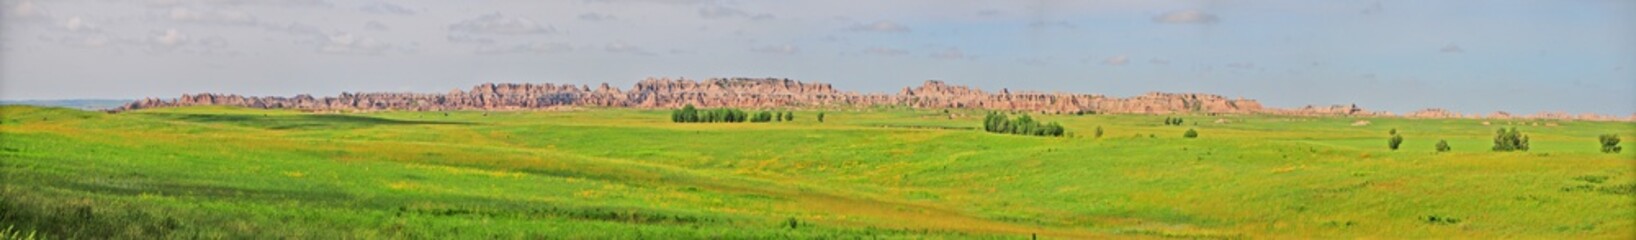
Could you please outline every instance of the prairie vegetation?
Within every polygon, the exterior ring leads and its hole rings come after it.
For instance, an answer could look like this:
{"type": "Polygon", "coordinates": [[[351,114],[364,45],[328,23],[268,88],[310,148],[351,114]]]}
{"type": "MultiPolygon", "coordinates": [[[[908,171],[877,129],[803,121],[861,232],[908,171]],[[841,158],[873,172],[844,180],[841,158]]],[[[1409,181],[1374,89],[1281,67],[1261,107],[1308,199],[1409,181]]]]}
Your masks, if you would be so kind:
{"type": "MultiPolygon", "coordinates": [[[[1066,129],[1094,129],[1096,137],[1035,137],[986,133],[981,111],[943,113],[896,109],[828,109],[828,119],[777,124],[696,124],[665,121],[670,110],[593,109],[553,112],[389,112],[358,114],[325,114],[210,107],[158,109],[112,114],[55,108],[4,106],[0,116],[0,237],[53,239],[312,238],[786,239],[961,238],[1044,239],[1150,238],[1459,238],[1618,239],[1636,235],[1636,177],[1633,153],[1604,153],[1607,135],[1636,135],[1633,123],[1564,122],[1557,126],[1512,125],[1529,136],[1528,152],[1492,152],[1496,131],[1479,120],[1371,118],[1372,126],[1352,126],[1353,118],[1266,116],[1216,116],[1234,124],[1199,124],[1188,129],[1156,124],[1152,115],[1041,115],[1033,122],[1054,122],[1066,129]],[[1438,142],[1412,140],[1396,151],[1381,147],[1381,133],[1393,128],[1438,142]],[[1205,135],[1195,139],[1182,138],[1189,129],[1205,135]]],[[[795,111],[782,115],[820,116],[818,112],[795,111]]]]}

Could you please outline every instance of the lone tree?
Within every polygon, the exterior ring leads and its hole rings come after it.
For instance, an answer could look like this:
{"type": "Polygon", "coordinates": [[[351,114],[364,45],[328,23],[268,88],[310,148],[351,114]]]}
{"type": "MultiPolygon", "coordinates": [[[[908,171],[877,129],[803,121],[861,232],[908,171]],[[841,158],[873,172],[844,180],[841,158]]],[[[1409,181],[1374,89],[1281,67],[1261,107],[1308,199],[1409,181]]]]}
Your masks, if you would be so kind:
{"type": "Polygon", "coordinates": [[[1440,140],[1440,141],[1436,143],[1435,148],[1436,146],[1436,151],[1440,153],[1443,152],[1447,152],[1451,151],[1451,148],[1446,141],[1447,140],[1440,140]]]}
{"type": "Polygon", "coordinates": [[[1198,136],[1198,132],[1195,130],[1190,128],[1185,132],[1183,137],[1188,138],[1197,138],[1198,136]]]}
{"type": "Polygon", "coordinates": [[[816,116],[818,122],[822,123],[824,120],[825,113],[823,112],[819,112],[816,116]]]}
{"type": "Polygon", "coordinates": [[[1104,133],[1103,128],[1100,126],[1099,126],[1095,129],[1094,136],[1096,138],[1100,138],[1104,133]]]}
{"type": "Polygon", "coordinates": [[[1601,151],[1604,153],[1620,153],[1622,150],[1622,146],[1618,146],[1621,140],[1617,134],[1606,134],[1599,136],[1599,140],[1601,144],[1601,151]]]}
{"type": "Polygon", "coordinates": [[[784,114],[785,120],[786,121],[794,121],[795,117],[793,113],[794,112],[787,112],[784,114]]]}
{"type": "Polygon", "coordinates": [[[1389,149],[1394,151],[1398,149],[1403,141],[1403,139],[1401,135],[1394,134],[1389,138],[1388,143],[1389,149]]]}
{"type": "Polygon", "coordinates": [[[1508,130],[1504,128],[1502,128],[1496,131],[1496,135],[1494,141],[1493,151],[1507,152],[1514,151],[1528,151],[1529,145],[1528,136],[1521,133],[1514,126],[1508,130]]]}

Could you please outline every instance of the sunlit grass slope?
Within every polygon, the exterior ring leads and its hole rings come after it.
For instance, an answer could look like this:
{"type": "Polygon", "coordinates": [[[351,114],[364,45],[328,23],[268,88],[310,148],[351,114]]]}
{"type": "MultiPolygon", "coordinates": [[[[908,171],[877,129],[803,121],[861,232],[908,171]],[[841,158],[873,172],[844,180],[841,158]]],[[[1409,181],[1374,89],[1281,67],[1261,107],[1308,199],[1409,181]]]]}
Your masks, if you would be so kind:
{"type": "Polygon", "coordinates": [[[358,114],[317,114],[289,111],[205,107],[160,109],[113,114],[53,108],[0,106],[0,230],[49,238],[571,238],[735,238],[1204,238],[1465,238],[1630,239],[1636,232],[1636,155],[1599,153],[1597,135],[1616,133],[1636,142],[1636,125],[1629,123],[1539,121],[1367,119],[1368,126],[1352,126],[1353,118],[1182,115],[1184,126],[1164,126],[1161,115],[1034,116],[1044,121],[1061,121],[1073,136],[1057,139],[980,132],[982,112],[885,109],[829,110],[823,123],[814,120],[818,111],[797,111],[794,123],[670,123],[667,111],[600,109],[552,112],[393,112],[358,114]],[[1531,152],[1489,152],[1495,128],[1516,127],[1531,137],[1531,152]],[[1387,131],[1395,128],[1407,139],[1399,151],[1386,149],[1387,131]],[[1454,151],[1435,154],[1433,144],[1447,139],[1454,151]],[[1197,140],[1180,137],[1189,127],[1200,131],[1197,140]],[[1092,135],[1098,126],[1106,132],[1100,139],[1092,135]]]}

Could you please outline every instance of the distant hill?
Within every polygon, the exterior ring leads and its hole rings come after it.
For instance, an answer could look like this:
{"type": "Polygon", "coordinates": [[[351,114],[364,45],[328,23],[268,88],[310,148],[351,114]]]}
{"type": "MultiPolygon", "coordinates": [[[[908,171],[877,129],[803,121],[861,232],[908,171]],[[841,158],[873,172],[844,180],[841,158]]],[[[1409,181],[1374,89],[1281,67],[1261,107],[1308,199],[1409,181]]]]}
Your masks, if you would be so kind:
{"type": "Polygon", "coordinates": [[[133,101],[134,100],[110,99],[65,99],[61,100],[18,100],[14,101],[6,100],[0,100],[0,105],[27,105],[36,106],[61,107],[88,110],[108,110],[115,109],[123,105],[133,101]]]}

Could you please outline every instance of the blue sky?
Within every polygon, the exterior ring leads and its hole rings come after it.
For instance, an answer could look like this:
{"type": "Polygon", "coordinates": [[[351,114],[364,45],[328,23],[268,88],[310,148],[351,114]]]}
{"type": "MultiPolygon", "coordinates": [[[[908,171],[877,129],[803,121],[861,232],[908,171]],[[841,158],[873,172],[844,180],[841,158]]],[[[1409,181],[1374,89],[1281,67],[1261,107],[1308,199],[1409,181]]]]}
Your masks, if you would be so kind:
{"type": "Polygon", "coordinates": [[[1274,107],[1357,103],[1365,108],[1403,113],[1433,106],[1467,113],[1560,111],[1628,115],[1636,111],[1636,2],[1607,0],[1527,1],[852,1],[573,0],[545,1],[143,0],[132,1],[86,0],[30,1],[2,0],[4,13],[0,34],[0,99],[143,98],[202,92],[279,95],[388,91],[444,92],[486,82],[610,83],[623,88],[645,77],[778,77],[833,83],[839,88],[867,92],[890,92],[931,79],[991,89],[1054,91],[1130,96],[1152,91],[1203,92],[1258,99],[1274,107]]]}

